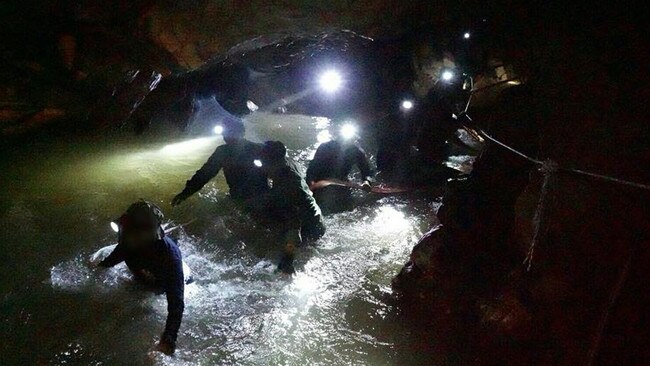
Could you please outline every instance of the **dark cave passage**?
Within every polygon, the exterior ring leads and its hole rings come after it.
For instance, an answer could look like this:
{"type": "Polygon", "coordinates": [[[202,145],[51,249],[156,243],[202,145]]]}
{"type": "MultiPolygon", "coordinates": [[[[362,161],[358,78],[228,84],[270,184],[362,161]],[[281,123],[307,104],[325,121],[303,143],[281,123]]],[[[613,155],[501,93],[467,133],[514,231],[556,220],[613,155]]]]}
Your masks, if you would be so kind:
{"type": "MultiPolygon", "coordinates": [[[[0,338],[0,364],[112,364],[535,365],[642,365],[650,362],[648,329],[648,194],[650,149],[646,110],[649,51],[639,13],[604,3],[592,6],[465,1],[338,1],[320,4],[301,1],[119,1],[113,6],[91,1],[30,2],[0,4],[0,56],[4,66],[0,71],[0,236],[5,259],[0,267],[0,338]],[[286,238],[284,215],[269,209],[262,220],[250,203],[233,197],[233,180],[219,173],[180,206],[171,200],[215,151],[228,145],[234,125],[251,145],[280,140],[287,147],[286,160],[321,206],[325,235],[310,245],[297,245],[294,275],[277,274],[286,238]],[[166,298],[144,291],[124,264],[102,271],[88,260],[98,249],[123,241],[120,212],[143,197],[165,212],[164,227],[175,240],[195,281],[184,288],[184,315],[173,357],[153,351],[168,312],[166,298]],[[324,166],[359,165],[352,172],[311,182],[307,169],[333,141],[358,155],[330,159],[324,166]]],[[[269,191],[281,185],[262,152],[246,163],[264,173],[269,191]]]]}

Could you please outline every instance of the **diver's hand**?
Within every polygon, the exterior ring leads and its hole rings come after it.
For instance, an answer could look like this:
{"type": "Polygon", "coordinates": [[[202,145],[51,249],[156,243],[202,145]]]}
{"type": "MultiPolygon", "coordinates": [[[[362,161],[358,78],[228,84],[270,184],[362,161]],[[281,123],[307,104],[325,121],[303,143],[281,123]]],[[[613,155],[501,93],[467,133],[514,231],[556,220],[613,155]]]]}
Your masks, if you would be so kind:
{"type": "Polygon", "coordinates": [[[369,192],[372,190],[372,187],[369,181],[367,180],[365,180],[361,185],[361,187],[364,191],[369,192]]]}
{"type": "Polygon", "coordinates": [[[189,196],[187,193],[183,192],[181,192],[174,197],[171,202],[172,206],[176,206],[178,205],[188,198],[189,196]]]}
{"type": "Polygon", "coordinates": [[[155,350],[170,356],[174,354],[175,350],[175,345],[168,341],[161,339],[156,345],[155,350]]]}

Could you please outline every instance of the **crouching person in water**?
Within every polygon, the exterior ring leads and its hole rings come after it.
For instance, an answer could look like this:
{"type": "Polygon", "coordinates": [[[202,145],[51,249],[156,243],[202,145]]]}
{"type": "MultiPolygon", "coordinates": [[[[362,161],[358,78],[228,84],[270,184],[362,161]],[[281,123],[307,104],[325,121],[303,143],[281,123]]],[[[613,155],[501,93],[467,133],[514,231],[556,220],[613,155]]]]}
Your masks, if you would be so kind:
{"type": "Polygon", "coordinates": [[[119,220],[119,240],[117,245],[110,255],[97,265],[104,267],[112,267],[124,261],[134,276],[136,280],[166,294],[168,314],[164,331],[155,349],[169,355],[174,353],[176,346],[176,341],[184,310],[184,287],[185,283],[181,251],[174,240],[165,234],[161,226],[164,218],[160,208],[146,201],[140,201],[131,205],[119,220]]]}
{"type": "Polygon", "coordinates": [[[269,141],[264,144],[262,156],[263,167],[272,183],[271,190],[252,205],[258,211],[264,211],[282,221],[282,234],[285,246],[283,256],[279,263],[278,270],[287,273],[294,273],[293,263],[295,247],[299,245],[316,241],[324,235],[325,229],[322,218],[321,211],[305,181],[294,164],[286,159],[286,147],[280,141],[269,141]]]}
{"type": "Polygon", "coordinates": [[[358,136],[354,125],[346,124],[339,130],[336,139],[322,144],[318,148],[313,159],[309,164],[306,175],[306,180],[313,191],[315,199],[325,214],[350,210],[354,208],[350,188],[334,184],[322,187],[318,187],[318,182],[331,180],[347,182],[354,166],[358,166],[362,179],[362,187],[369,192],[373,173],[368,159],[365,152],[357,142],[358,136]]]}

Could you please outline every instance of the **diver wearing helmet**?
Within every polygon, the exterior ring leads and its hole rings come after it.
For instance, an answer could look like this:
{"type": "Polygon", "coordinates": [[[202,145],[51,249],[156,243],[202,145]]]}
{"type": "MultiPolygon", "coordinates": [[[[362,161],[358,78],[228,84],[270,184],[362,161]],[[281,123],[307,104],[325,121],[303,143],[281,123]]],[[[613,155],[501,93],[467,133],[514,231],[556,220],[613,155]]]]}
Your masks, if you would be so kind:
{"type": "Polygon", "coordinates": [[[286,148],[284,144],[278,141],[267,141],[264,145],[262,160],[264,168],[272,182],[272,187],[269,192],[250,204],[259,212],[263,212],[281,222],[281,230],[285,246],[284,253],[277,270],[287,273],[294,273],[293,262],[295,246],[316,241],[324,235],[325,231],[321,211],[304,179],[295,165],[286,159],[286,148]]]}
{"type": "Polygon", "coordinates": [[[266,176],[259,166],[259,160],[261,155],[262,145],[244,139],[245,128],[241,120],[227,119],[220,126],[225,144],[218,146],[208,160],[194,175],[191,179],[187,181],[184,190],[174,197],[171,204],[176,206],[198,191],[223,169],[225,178],[230,190],[230,196],[235,199],[242,200],[248,199],[267,192],[269,188],[266,176]]]}
{"type": "Polygon", "coordinates": [[[176,341],[184,310],[184,288],[185,282],[183,269],[182,254],[175,241],[166,235],[161,225],[164,218],[160,209],[155,205],[143,200],[131,205],[118,221],[119,240],[114,250],[103,260],[98,265],[105,268],[112,267],[124,261],[134,276],[136,280],[150,286],[157,291],[166,294],[168,314],[164,331],[155,349],[166,354],[173,354],[176,347],[176,341]]]}
{"type": "MultiPolygon", "coordinates": [[[[358,137],[354,125],[346,124],[341,127],[336,139],[324,143],[319,146],[307,170],[306,180],[312,188],[315,183],[322,180],[331,180],[348,181],[352,169],[356,165],[361,173],[362,185],[366,190],[370,190],[373,172],[365,152],[357,142],[358,137]]],[[[314,195],[318,203],[323,209],[327,213],[351,209],[352,199],[349,188],[336,185],[331,185],[321,188],[314,188],[314,195]]]]}

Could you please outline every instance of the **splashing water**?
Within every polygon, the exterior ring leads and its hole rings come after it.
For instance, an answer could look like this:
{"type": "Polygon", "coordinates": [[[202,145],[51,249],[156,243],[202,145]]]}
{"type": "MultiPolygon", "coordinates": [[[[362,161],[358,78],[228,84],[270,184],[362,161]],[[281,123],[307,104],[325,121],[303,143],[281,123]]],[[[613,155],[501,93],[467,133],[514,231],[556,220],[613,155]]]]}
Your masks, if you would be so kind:
{"type": "MultiPolygon", "coordinates": [[[[201,143],[174,142],[165,144],[135,140],[77,142],[73,144],[44,144],[45,156],[33,149],[15,151],[4,170],[10,179],[4,180],[0,215],[3,251],[8,256],[0,271],[3,279],[0,336],[6,340],[0,350],[0,364],[153,364],[176,365],[219,364],[264,365],[378,365],[426,363],[430,357],[423,351],[413,352],[411,331],[396,317],[390,294],[390,281],[407,259],[413,244],[429,226],[432,200],[386,197],[378,200],[356,191],[361,203],[355,210],[326,217],[327,233],[317,245],[300,249],[296,261],[297,273],[291,277],[274,273],[280,248],[268,230],[255,224],[229,201],[222,174],[178,208],[172,209],[168,202],[221,141],[219,137],[200,138],[201,143]],[[133,201],[142,196],[160,204],[169,219],[177,223],[197,220],[174,233],[196,281],[186,287],[186,308],[175,357],[149,352],[163,329],[166,316],[166,298],[146,292],[134,282],[124,264],[108,270],[96,269],[88,261],[94,251],[116,241],[108,223],[133,201]]],[[[317,134],[329,126],[328,119],[256,113],[247,123],[249,135],[263,139],[282,139],[291,150],[291,157],[304,166],[317,146],[317,134]]]]}

